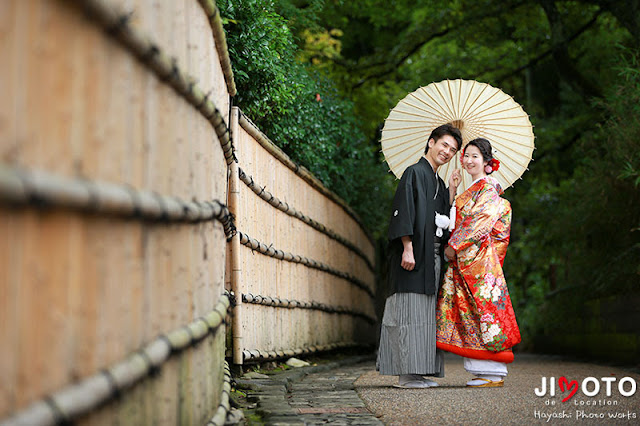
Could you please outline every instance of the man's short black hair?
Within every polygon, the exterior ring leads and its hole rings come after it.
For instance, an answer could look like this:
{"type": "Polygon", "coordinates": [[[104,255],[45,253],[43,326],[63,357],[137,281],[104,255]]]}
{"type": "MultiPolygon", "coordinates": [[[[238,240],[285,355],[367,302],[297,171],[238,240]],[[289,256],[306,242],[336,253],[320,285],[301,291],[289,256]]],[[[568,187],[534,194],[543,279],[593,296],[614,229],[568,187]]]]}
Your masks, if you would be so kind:
{"type": "MultiPolygon", "coordinates": [[[[442,125],[435,128],[431,133],[428,139],[429,142],[432,138],[436,142],[441,138],[446,135],[452,136],[456,140],[457,144],[457,150],[460,150],[462,143],[462,136],[460,130],[449,123],[442,125]]],[[[429,149],[428,141],[425,150],[425,155],[429,149]]]]}

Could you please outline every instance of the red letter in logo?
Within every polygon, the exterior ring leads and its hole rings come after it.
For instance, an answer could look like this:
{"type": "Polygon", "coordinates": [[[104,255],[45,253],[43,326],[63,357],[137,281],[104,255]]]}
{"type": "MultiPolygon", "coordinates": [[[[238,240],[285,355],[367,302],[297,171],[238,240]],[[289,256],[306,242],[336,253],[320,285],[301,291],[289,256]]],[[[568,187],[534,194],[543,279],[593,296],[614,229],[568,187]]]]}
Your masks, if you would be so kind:
{"type": "Polygon", "coordinates": [[[558,379],[558,383],[561,391],[563,392],[566,390],[570,390],[570,394],[565,398],[561,402],[566,402],[574,396],[578,389],[578,383],[575,379],[570,382],[568,380],[565,376],[563,376],[558,379]]]}

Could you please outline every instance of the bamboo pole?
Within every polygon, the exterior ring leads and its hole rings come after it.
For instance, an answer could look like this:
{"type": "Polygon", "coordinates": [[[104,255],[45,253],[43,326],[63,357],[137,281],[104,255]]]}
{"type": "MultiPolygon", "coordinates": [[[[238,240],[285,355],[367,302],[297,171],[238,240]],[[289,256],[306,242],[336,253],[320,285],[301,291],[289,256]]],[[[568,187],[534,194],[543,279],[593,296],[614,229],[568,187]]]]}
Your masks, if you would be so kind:
{"type": "Polygon", "coordinates": [[[12,205],[32,205],[38,207],[52,206],[90,212],[126,217],[138,217],[150,220],[185,222],[209,221],[215,219],[223,224],[227,238],[235,233],[235,226],[226,206],[216,200],[199,202],[195,201],[185,201],[175,197],[166,196],[147,191],[136,190],[125,185],[82,179],[64,177],[41,171],[24,169],[0,164],[0,202],[12,205]]]}
{"type": "Polygon", "coordinates": [[[221,401],[215,414],[206,424],[206,426],[221,426],[225,424],[226,418],[230,408],[231,377],[231,372],[228,364],[225,360],[224,367],[224,376],[223,389],[221,399],[221,401]]]}
{"type": "Polygon", "coordinates": [[[300,347],[293,349],[271,350],[248,349],[243,351],[245,361],[259,361],[279,359],[292,356],[303,355],[332,350],[339,349],[361,347],[366,347],[368,345],[350,341],[352,342],[340,342],[325,344],[312,345],[300,347]]]}
{"type": "Polygon", "coordinates": [[[281,200],[265,189],[267,187],[261,187],[254,181],[252,177],[247,175],[240,167],[239,172],[240,180],[244,183],[257,195],[272,206],[285,213],[302,221],[318,231],[337,241],[362,258],[368,268],[372,271],[375,269],[371,261],[361,249],[344,237],[331,229],[292,207],[289,203],[281,200]]]}
{"type": "Polygon", "coordinates": [[[227,87],[228,94],[232,97],[236,95],[236,88],[230,58],[228,52],[228,47],[225,34],[220,16],[219,10],[214,0],[198,0],[203,9],[209,21],[213,33],[216,50],[217,50],[224,77],[227,87]]]}
{"type": "Polygon", "coordinates": [[[214,103],[209,100],[207,95],[197,86],[196,79],[184,72],[180,67],[176,60],[170,57],[159,47],[155,41],[138,31],[129,23],[130,17],[110,3],[104,0],[75,0],[74,2],[106,30],[108,34],[115,38],[157,76],[159,80],[170,86],[189,103],[193,106],[210,122],[216,133],[224,153],[227,164],[231,164],[234,160],[234,150],[224,118],[214,103]]]}
{"type": "MultiPolygon", "coordinates": [[[[231,240],[231,288],[236,297],[236,304],[233,311],[232,323],[233,357],[233,363],[239,365],[243,363],[242,348],[242,312],[243,308],[241,295],[243,291],[241,279],[242,275],[242,265],[240,259],[240,236],[236,234],[231,240]]],[[[230,163],[229,202],[229,209],[232,215],[239,218],[239,175],[237,162],[230,163]]],[[[233,106],[231,110],[230,126],[233,137],[238,134],[238,121],[239,109],[233,106]]]]}
{"type": "MultiPolygon", "coordinates": [[[[268,246],[242,232],[236,231],[239,237],[240,243],[264,255],[289,262],[302,264],[311,269],[316,269],[344,279],[348,281],[368,294],[370,298],[374,298],[374,293],[368,284],[349,273],[337,270],[321,262],[302,256],[283,251],[273,247],[272,245],[268,246]]],[[[313,278],[309,275],[306,280],[297,282],[314,282],[308,278],[313,278]]]]}
{"type": "Polygon", "coordinates": [[[304,180],[312,187],[340,206],[360,227],[366,237],[372,245],[375,245],[373,238],[369,232],[365,227],[362,221],[346,202],[339,197],[333,192],[326,188],[322,182],[314,176],[305,168],[295,163],[263,133],[256,126],[250,119],[240,112],[239,117],[239,125],[273,156],[285,165],[304,180]]]}
{"type": "Polygon", "coordinates": [[[368,322],[372,324],[376,322],[375,318],[365,313],[346,306],[335,305],[331,305],[314,301],[310,302],[287,299],[283,299],[278,297],[273,297],[267,296],[250,294],[242,294],[242,299],[243,303],[249,303],[277,308],[317,310],[329,313],[342,314],[363,318],[368,322]]]}
{"type": "Polygon", "coordinates": [[[119,395],[124,391],[129,389],[166,363],[172,354],[193,346],[208,335],[212,335],[222,325],[230,306],[230,301],[227,295],[222,295],[214,309],[205,315],[180,328],[162,335],[126,358],[99,372],[33,403],[23,410],[5,419],[0,419],[0,426],[50,425],[67,424],[119,395]]]}

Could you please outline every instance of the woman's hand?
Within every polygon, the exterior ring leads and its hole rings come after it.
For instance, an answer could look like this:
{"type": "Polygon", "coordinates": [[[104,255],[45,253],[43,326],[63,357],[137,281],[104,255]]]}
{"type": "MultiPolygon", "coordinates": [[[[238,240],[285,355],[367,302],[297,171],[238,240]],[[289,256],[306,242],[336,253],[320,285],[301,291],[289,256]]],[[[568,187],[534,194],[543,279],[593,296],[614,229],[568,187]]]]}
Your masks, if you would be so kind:
{"type": "Polygon", "coordinates": [[[456,253],[454,249],[449,246],[446,246],[444,252],[445,256],[449,262],[453,261],[456,257],[456,253]]]}
{"type": "Polygon", "coordinates": [[[453,204],[457,191],[458,186],[461,182],[461,176],[460,171],[459,169],[455,169],[453,173],[451,175],[449,179],[449,196],[450,194],[449,200],[450,204],[453,204]]]}

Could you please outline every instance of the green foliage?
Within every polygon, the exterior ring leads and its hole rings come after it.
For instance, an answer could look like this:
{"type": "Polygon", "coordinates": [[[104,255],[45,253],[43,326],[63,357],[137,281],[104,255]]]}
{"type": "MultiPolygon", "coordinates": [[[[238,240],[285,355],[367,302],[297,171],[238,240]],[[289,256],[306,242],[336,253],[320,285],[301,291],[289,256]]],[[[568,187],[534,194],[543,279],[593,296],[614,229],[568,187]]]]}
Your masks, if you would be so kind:
{"type": "Polygon", "coordinates": [[[636,291],[640,273],[640,69],[638,49],[640,45],[640,0],[614,2],[607,0],[546,1],[495,0],[282,0],[274,1],[226,0],[221,8],[230,21],[227,27],[240,94],[237,103],[277,143],[355,207],[383,241],[394,183],[378,153],[380,131],[390,109],[409,92],[437,80],[461,78],[474,79],[492,84],[513,96],[530,115],[536,137],[536,150],[529,171],[505,195],[513,205],[514,219],[505,270],[520,325],[526,340],[552,332],[548,324],[560,323],[567,313],[577,313],[585,298],[636,291]],[[315,94],[320,94],[322,102],[315,102],[315,94]]]}
{"type": "Polygon", "coordinates": [[[319,13],[313,25],[342,30],[340,59],[327,59],[322,65],[343,92],[353,98],[355,111],[368,138],[377,144],[380,128],[390,109],[408,93],[433,81],[459,78],[476,79],[499,87],[514,97],[532,117],[537,147],[529,172],[505,194],[514,207],[512,241],[504,268],[525,339],[546,332],[545,325],[573,308],[565,303],[581,304],[581,298],[630,291],[638,281],[638,227],[640,168],[637,157],[639,136],[636,123],[640,106],[637,97],[638,56],[628,52],[622,61],[617,46],[639,46],[634,20],[626,17],[640,2],[632,0],[626,9],[604,0],[568,2],[466,0],[446,1],[396,1],[368,0],[361,2],[336,1],[319,13]],[[576,81],[592,86],[605,97],[594,101],[576,81]]]}
{"type": "Polygon", "coordinates": [[[627,51],[627,57],[622,57],[618,83],[611,88],[606,98],[598,102],[608,116],[603,125],[583,139],[579,145],[583,158],[574,179],[576,207],[585,212],[583,220],[575,221],[577,230],[584,238],[578,239],[581,256],[575,276],[575,280],[586,280],[591,277],[593,289],[600,294],[623,293],[634,291],[640,277],[640,193],[638,189],[638,174],[640,170],[640,154],[638,150],[640,138],[640,74],[638,70],[638,52],[627,51]],[[607,252],[611,256],[601,256],[607,252]]]}
{"type": "MultiPolygon", "coordinates": [[[[366,140],[354,113],[353,103],[338,92],[331,79],[297,60],[302,55],[286,19],[277,13],[275,2],[260,0],[226,0],[218,3],[223,17],[238,90],[236,102],[247,116],[297,163],[306,167],[329,188],[346,201],[359,214],[366,226],[376,234],[380,233],[381,216],[387,213],[379,208],[379,201],[388,196],[386,167],[377,158],[377,147],[366,140]]],[[[315,50],[336,56],[340,50],[335,44],[315,50]]],[[[298,22],[313,23],[313,16],[298,14],[298,22]]],[[[311,37],[312,41],[327,42],[326,38],[311,37]]]]}
{"type": "Polygon", "coordinates": [[[218,2],[227,32],[227,40],[238,90],[237,101],[249,115],[259,121],[268,116],[274,115],[278,116],[289,113],[296,100],[302,96],[304,82],[299,81],[301,70],[296,66],[294,53],[296,46],[284,19],[273,11],[273,1],[252,1],[222,1],[218,2]]]}
{"type": "MultiPolygon", "coordinates": [[[[588,299],[636,292],[640,274],[640,193],[638,187],[640,124],[640,74],[638,70],[638,54],[627,50],[622,57],[619,49],[613,49],[618,55],[615,59],[618,81],[609,87],[605,98],[594,103],[595,109],[602,118],[598,126],[588,126],[584,119],[575,118],[574,124],[562,128],[578,136],[557,155],[542,157],[544,175],[533,173],[524,193],[517,193],[513,210],[521,217],[514,222],[512,233],[514,240],[510,248],[509,260],[506,264],[510,282],[517,283],[516,297],[517,309],[528,336],[551,333],[547,325],[571,316],[571,309],[577,309],[588,299]]],[[[538,132],[539,136],[561,141],[561,133],[549,134],[538,132]]],[[[548,133],[554,127],[548,124],[543,127],[548,133]]]]}

